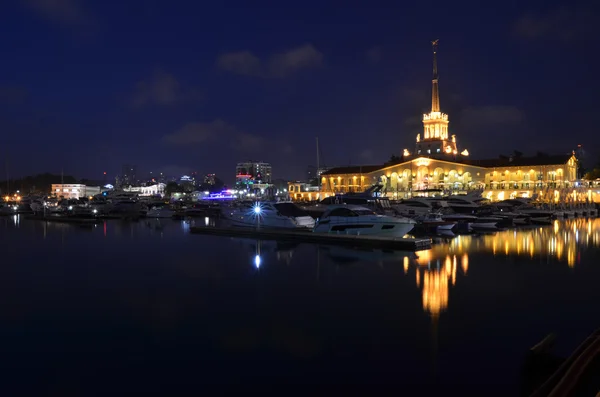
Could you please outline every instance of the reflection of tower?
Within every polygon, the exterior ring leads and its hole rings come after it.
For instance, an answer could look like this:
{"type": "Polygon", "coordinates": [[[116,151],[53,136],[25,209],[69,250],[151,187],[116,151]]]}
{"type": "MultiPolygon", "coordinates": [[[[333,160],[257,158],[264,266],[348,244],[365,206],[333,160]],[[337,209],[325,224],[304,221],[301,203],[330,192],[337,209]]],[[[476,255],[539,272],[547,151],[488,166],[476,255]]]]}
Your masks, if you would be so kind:
{"type": "Polygon", "coordinates": [[[431,332],[432,366],[431,370],[434,375],[437,371],[438,334],[440,314],[448,308],[450,282],[454,286],[456,281],[457,261],[456,254],[451,258],[448,254],[442,265],[438,259],[436,268],[432,268],[431,251],[422,251],[417,260],[417,265],[426,265],[421,276],[421,268],[417,267],[416,272],[416,282],[418,287],[422,287],[422,298],[423,308],[431,317],[431,332]]]}

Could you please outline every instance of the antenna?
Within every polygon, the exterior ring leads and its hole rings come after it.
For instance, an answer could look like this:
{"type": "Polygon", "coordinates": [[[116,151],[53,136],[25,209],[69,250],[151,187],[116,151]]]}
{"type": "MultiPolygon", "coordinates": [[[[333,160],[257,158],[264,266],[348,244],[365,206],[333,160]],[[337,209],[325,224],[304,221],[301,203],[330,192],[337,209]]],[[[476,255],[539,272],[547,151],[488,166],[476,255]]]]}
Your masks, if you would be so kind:
{"type": "Polygon", "coordinates": [[[437,39],[432,41],[433,59],[433,67],[432,90],[432,112],[439,112],[440,109],[438,82],[437,54],[439,39],[437,39]]]}
{"type": "Polygon", "coordinates": [[[320,168],[319,159],[319,141],[317,136],[316,138],[316,157],[317,155],[316,162],[316,173],[317,181],[318,181],[317,185],[319,189],[319,199],[320,197],[321,179],[319,173],[319,166],[320,168]]]}
{"type": "Polygon", "coordinates": [[[6,151],[5,162],[6,179],[7,187],[7,194],[10,194],[10,182],[9,177],[8,158],[8,154],[6,151]]]}

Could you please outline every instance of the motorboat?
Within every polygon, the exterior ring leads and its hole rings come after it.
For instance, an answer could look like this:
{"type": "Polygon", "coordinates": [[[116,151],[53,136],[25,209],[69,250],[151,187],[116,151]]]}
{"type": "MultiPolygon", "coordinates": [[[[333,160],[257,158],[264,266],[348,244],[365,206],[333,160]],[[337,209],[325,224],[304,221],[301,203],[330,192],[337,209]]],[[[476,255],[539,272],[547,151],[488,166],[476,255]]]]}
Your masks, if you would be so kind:
{"type": "Polygon", "coordinates": [[[131,200],[121,200],[113,203],[113,206],[110,210],[110,214],[125,217],[131,217],[135,218],[146,215],[147,210],[139,201],[131,200]]]}
{"type": "Polygon", "coordinates": [[[473,215],[461,214],[446,214],[442,215],[442,219],[448,221],[454,221],[461,225],[466,226],[467,230],[493,230],[497,229],[497,224],[503,220],[499,217],[487,216],[478,217],[473,215]]]}
{"type": "Polygon", "coordinates": [[[304,210],[291,202],[257,202],[251,203],[245,202],[235,206],[223,207],[221,216],[233,226],[244,227],[269,228],[299,228],[310,229],[314,227],[315,223],[314,219],[304,210]]]}
{"type": "MultiPolygon", "coordinates": [[[[537,206],[539,207],[531,206],[522,206],[518,208],[517,212],[527,215],[533,218],[542,217],[547,217],[551,218],[555,216],[555,210],[548,208],[544,208],[544,206],[537,206]]],[[[564,210],[563,215],[564,217],[564,210]]]]}
{"type": "Polygon", "coordinates": [[[476,203],[472,201],[465,196],[452,196],[446,199],[447,204],[455,213],[468,214],[472,214],[481,206],[476,203]]]}
{"type": "Polygon", "coordinates": [[[7,203],[0,203],[0,215],[10,215],[18,213],[16,211],[17,206],[15,205],[11,205],[7,203]]]}
{"type": "Polygon", "coordinates": [[[441,207],[447,207],[446,201],[435,200],[424,198],[412,198],[410,199],[402,200],[401,202],[392,206],[400,215],[405,216],[414,217],[412,216],[426,215],[435,212],[441,207]]]}
{"type": "Polygon", "coordinates": [[[171,218],[177,213],[172,209],[171,209],[169,205],[162,202],[157,202],[155,203],[151,203],[147,212],[146,215],[149,218],[171,218]]]}
{"type": "Polygon", "coordinates": [[[498,228],[498,224],[503,221],[503,218],[490,216],[485,216],[483,217],[479,217],[474,221],[469,223],[469,229],[477,231],[482,230],[495,230],[498,228]]]}
{"type": "Polygon", "coordinates": [[[456,221],[451,221],[443,219],[441,214],[437,213],[426,213],[428,214],[419,215],[411,218],[416,221],[418,226],[422,227],[426,231],[431,232],[435,232],[450,231],[454,228],[457,223],[456,221]]]}
{"type": "Polygon", "coordinates": [[[220,207],[218,203],[214,203],[209,201],[205,202],[200,202],[194,203],[190,206],[186,206],[183,210],[183,214],[187,217],[198,217],[215,216],[220,213],[220,207]]]}
{"type": "Polygon", "coordinates": [[[411,231],[416,226],[416,221],[409,218],[384,215],[378,215],[373,211],[365,207],[353,205],[340,205],[330,207],[317,222],[313,230],[315,233],[329,233],[363,235],[373,235],[391,237],[402,237],[411,231]]]}

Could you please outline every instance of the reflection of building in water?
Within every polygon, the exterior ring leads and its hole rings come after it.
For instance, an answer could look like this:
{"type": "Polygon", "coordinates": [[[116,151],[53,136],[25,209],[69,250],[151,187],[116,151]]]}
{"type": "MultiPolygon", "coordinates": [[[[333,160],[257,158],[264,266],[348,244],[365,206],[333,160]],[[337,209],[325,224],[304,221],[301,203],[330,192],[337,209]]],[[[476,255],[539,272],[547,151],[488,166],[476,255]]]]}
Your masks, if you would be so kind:
{"type": "MultiPolygon", "coordinates": [[[[465,253],[459,257],[456,255],[447,255],[443,261],[439,260],[432,260],[432,250],[418,252],[416,275],[416,281],[417,287],[422,287],[422,293],[423,309],[427,312],[436,317],[448,307],[450,283],[453,287],[456,283],[457,265],[460,260],[462,272],[466,275],[468,268],[468,255],[465,253]]],[[[407,269],[407,264],[405,261],[405,273],[407,269]]]]}
{"type": "MultiPolygon", "coordinates": [[[[559,261],[566,262],[571,268],[581,260],[581,249],[589,246],[596,247],[600,246],[600,219],[573,219],[562,222],[557,221],[551,226],[520,230],[511,230],[488,235],[468,235],[458,236],[450,242],[448,246],[444,245],[435,246],[429,250],[418,252],[418,257],[415,261],[417,266],[415,277],[416,285],[422,289],[423,310],[436,317],[448,307],[450,288],[456,284],[457,272],[467,275],[469,268],[469,258],[468,253],[483,252],[490,253],[494,255],[536,257],[555,258],[559,261]]],[[[406,275],[409,271],[409,263],[407,257],[404,262],[404,271],[406,275]]]]}
{"type": "MultiPolygon", "coordinates": [[[[456,237],[449,244],[450,253],[462,254],[466,252],[490,252],[494,255],[540,257],[555,258],[559,261],[566,261],[571,268],[580,260],[580,249],[591,246],[596,247],[600,246],[600,219],[572,219],[564,221],[557,221],[551,226],[528,229],[504,231],[489,235],[473,236],[465,235],[456,237]]],[[[435,253],[442,254],[446,249],[433,247],[435,253]]]]}

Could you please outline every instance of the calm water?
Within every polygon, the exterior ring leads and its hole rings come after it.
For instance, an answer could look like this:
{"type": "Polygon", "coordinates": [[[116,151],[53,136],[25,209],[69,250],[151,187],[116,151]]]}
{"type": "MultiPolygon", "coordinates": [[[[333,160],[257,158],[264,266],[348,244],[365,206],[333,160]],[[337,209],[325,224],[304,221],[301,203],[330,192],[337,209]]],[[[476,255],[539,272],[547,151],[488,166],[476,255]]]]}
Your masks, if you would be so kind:
{"type": "Polygon", "coordinates": [[[550,332],[558,333],[558,352],[567,354],[600,324],[598,313],[600,266],[600,219],[557,222],[552,226],[477,236],[460,236],[418,253],[367,251],[325,246],[284,244],[188,234],[189,225],[183,221],[112,222],[92,228],[30,221],[0,217],[1,264],[0,269],[0,354],[2,365],[1,395],[91,395],[200,393],[238,389],[249,390],[259,384],[370,385],[370,390],[418,390],[420,396],[439,391],[486,395],[517,395],[519,386],[519,372],[526,350],[550,332]]]}

